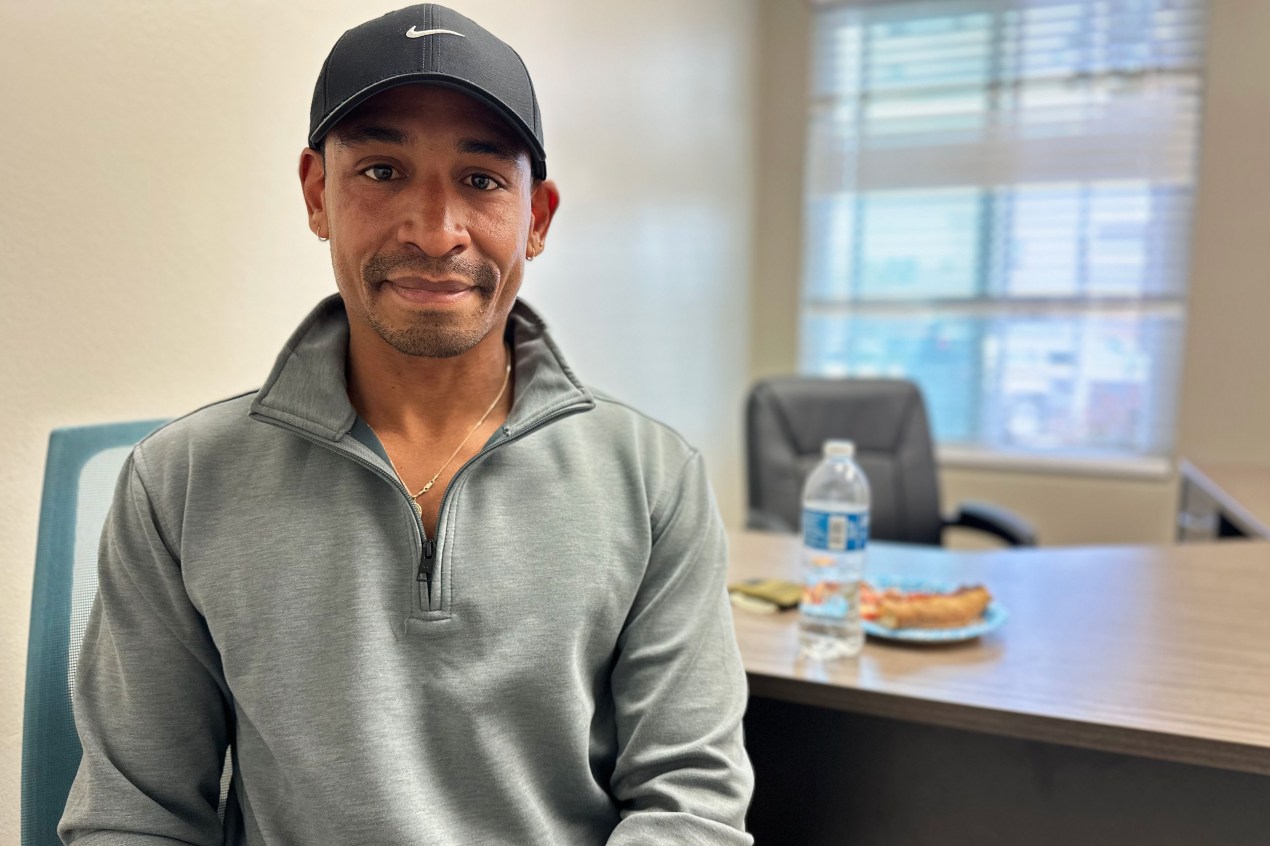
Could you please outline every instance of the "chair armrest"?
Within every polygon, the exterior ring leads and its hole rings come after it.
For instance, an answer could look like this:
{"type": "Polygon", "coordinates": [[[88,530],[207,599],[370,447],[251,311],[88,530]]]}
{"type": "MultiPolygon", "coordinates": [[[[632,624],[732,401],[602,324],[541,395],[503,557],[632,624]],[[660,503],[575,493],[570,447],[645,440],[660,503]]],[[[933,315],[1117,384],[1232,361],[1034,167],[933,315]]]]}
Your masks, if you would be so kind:
{"type": "Polygon", "coordinates": [[[1035,546],[1037,542],[1036,530],[1029,521],[1009,509],[982,502],[966,502],[960,504],[955,512],[945,519],[945,526],[953,526],[981,531],[999,538],[1012,546],[1035,546]]]}
{"type": "Polygon", "coordinates": [[[775,532],[789,534],[796,533],[796,529],[792,527],[783,519],[772,513],[758,510],[750,509],[747,515],[746,528],[752,530],[775,532]]]}

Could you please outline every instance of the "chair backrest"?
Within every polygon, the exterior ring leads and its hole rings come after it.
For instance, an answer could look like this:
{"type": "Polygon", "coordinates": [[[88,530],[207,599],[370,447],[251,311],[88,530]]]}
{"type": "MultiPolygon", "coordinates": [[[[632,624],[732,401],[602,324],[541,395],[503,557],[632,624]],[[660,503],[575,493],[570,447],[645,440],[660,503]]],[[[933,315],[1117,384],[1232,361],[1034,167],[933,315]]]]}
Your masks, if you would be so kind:
{"type": "Polygon", "coordinates": [[[849,439],[856,444],[856,458],[869,480],[872,497],[870,534],[874,539],[937,545],[941,543],[942,518],[932,440],[922,395],[914,383],[904,380],[781,376],[759,381],[753,388],[748,399],[746,421],[748,500],[753,526],[782,526],[791,531],[799,531],[802,488],[807,477],[821,459],[823,443],[829,439],[849,439]]]}
{"type": "Polygon", "coordinates": [[[28,647],[22,755],[21,834],[22,846],[61,846],[56,829],[82,754],[73,717],[71,699],[80,644],[97,589],[98,544],[120,471],[133,445],[166,421],[153,420],[56,429],[50,435],[40,514],[28,647]]]}

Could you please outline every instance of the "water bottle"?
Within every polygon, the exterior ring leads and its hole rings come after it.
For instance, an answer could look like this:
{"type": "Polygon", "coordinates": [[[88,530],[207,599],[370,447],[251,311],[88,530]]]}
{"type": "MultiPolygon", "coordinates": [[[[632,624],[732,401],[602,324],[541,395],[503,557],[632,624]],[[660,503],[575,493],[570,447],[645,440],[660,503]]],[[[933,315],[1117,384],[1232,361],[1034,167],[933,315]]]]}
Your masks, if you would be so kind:
{"type": "Polygon", "coordinates": [[[824,458],[808,477],[803,493],[803,594],[800,602],[799,637],[802,654],[817,661],[857,655],[862,649],[864,637],[860,619],[859,595],[869,530],[870,489],[863,471],[854,460],[854,445],[851,441],[830,440],[824,443],[824,458]]]}

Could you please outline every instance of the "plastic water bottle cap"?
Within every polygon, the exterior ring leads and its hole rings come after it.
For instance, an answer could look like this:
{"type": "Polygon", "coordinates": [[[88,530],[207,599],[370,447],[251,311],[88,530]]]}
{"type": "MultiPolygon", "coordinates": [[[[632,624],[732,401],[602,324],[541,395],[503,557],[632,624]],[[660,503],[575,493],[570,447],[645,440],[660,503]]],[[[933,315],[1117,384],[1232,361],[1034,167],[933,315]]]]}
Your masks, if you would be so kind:
{"type": "Polygon", "coordinates": [[[855,452],[855,446],[852,440],[828,440],[824,442],[823,450],[825,456],[838,456],[853,457],[855,452]]]}

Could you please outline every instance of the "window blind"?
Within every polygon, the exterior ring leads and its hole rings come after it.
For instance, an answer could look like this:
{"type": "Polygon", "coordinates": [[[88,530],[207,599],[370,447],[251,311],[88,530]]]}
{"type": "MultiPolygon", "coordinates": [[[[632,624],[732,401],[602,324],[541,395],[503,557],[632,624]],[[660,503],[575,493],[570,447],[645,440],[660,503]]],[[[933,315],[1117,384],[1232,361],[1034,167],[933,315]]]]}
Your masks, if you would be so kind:
{"type": "Polygon", "coordinates": [[[900,376],[921,385],[939,443],[975,451],[1124,458],[1167,455],[1172,448],[1185,313],[1186,273],[1202,89],[1203,0],[876,0],[815,6],[805,202],[806,224],[800,357],[803,371],[827,375],[900,376]]]}

